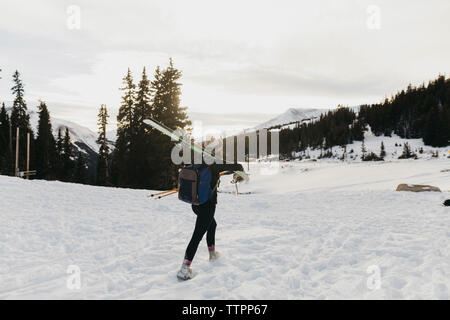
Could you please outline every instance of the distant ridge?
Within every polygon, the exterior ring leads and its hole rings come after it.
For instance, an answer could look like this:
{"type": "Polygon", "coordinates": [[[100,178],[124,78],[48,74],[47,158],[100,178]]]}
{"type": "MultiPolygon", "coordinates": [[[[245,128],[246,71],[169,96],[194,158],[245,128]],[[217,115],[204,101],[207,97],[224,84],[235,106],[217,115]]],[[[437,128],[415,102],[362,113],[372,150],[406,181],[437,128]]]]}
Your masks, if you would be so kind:
{"type": "Polygon", "coordinates": [[[289,108],[287,111],[272,119],[256,126],[251,129],[257,130],[267,128],[265,129],[269,129],[291,124],[315,119],[321,116],[320,115],[329,111],[329,109],[307,108],[289,108]]]}

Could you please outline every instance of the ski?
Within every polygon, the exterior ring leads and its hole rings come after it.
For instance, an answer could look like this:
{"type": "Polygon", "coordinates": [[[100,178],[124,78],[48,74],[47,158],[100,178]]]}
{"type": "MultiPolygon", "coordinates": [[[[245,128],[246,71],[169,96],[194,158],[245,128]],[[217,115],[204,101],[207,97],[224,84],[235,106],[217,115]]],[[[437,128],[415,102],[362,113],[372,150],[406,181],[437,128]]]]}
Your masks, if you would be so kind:
{"type": "MultiPolygon", "coordinates": [[[[210,153],[206,151],[201,147],[182,137],[178,135],[171,129],[153,119],[146,119],[142,121],[147,125],[148,125],[154,128],[160,132],[168,136],[175,141],[183,144],[190,147],[193,151],[203,155],[204,154],[213,159],[217,161],[220,160],[210,153]]],[[[242,171],[233,171],[237,174],[242,177],[244,181],[248,181],[249,179],[248,175],[242,171]]]]}
{"type": "Polygon", "coordinates": [[[200,147],[188,141],[181,136],[177,135],[173,130],[160,123],[155,120],[151,119],[145,119],[143,122],[148,125],[154,128],[177,142],[182,143],[191,147],[192,150],[198,153],[203,154],[203,153],[215,159],[216,159],[213,155],[205,151],[200,147]]]}

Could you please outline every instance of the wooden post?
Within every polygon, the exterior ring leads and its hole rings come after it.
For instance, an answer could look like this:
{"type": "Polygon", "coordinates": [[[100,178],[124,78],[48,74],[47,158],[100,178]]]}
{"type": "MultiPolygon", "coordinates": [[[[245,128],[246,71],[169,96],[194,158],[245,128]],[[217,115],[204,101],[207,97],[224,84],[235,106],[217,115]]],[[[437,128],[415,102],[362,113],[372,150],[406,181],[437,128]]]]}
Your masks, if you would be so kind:
{"type": "Polygon", "coordinates": [[[12,156],[13,152],[12,141],[12,126],[10,121],[9,123],[9,145],[10,157],[9,161],[10,161],[7,166],[8,166],[8,171],[11,167],[11,162],[13,161],[12,156]]]}
{"type": "Polygon", "coordinates": [[[18,176],[19,168],[19,162],[18,164],[19,158],[19,127],[17,127],[16,132],[16,151],[15,168],[15,176],[18,176]]]}
{"type": "MultiPolygon", "coordinates": [[[[29,172],[29,168],[30,152],[30,134],[28,131],[27,136],[27,164],[26,171],[29,172]]],[[[29,178],[29,174],[27,174],[26,177],[27,181],[29,178]]]]}
{"type": "Polygon", "coordinates": [[[249,170],[249,152],[247,155],[247,162],[248,172],[249,170]]]}

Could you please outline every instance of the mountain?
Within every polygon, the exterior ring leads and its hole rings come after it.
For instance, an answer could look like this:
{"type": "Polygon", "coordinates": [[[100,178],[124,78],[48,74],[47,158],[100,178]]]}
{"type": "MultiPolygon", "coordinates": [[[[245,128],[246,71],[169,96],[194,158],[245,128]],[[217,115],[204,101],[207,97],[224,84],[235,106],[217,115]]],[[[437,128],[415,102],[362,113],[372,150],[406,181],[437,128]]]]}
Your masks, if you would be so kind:
{"type": "MultiPolygon", "coordinates": [[[[97,134],[88,128],[77,124],[73,122],[57,118],[51,117],[51,122],[54,136],[57,137],[58,131],[60,128],[63,134],[66,127],[69,129],[71,140],[74,143],[82,144],[96,153],[98,154],[99,146],[96,142],[97,138],[97,134]]],[[[29,111],[30,119],[30,124],[34,132],[36,133],[38,124],[39,116],[38,112],[34,111],[29,111]]]]}
{"type": "MultiPolygon", "coordinates": [[[[69,130],[70,138],[74,146],[72,151],[74,156],[77,156],[79,151],[82,152],[87,164],[89,172],[95,172],[97,161],[97,155],[99,150],[99,146],[96,141],[97,139],[97,134],[88,128],[73,122],[57,118],[51,117],[52,128],[54,136],[56,140],[58,133],[59,128],[63,136],[66,128],[66,126],[69,130]]],[[[34,110],[27,110],[30,117],[30,125],[35,135],[37,134],[37,130],[39,117],[39,113],[34,110]]],[[[114,143],[108,139],[110,150],[114,149],[114,143]]],[[[7,112],[11,112],[11,108],[7,108],[7,112]]]]}
{"type": "Polygon", "coordinates": [[[270,120],[260,124],[251,129],[257,130],[265,128],[267,129],[295,123],[300,122],[311,120],[320,117],[321,114],[327,112],[329,109],[307,108],[290,108],[285,112],[274,118],[270,120]]]}
{"type": "MultiPolygon", "coordinates": [[[[53,133],[56,139],[60,128],[63,136],[66,128],[68,128],[71,140],[74,146],[73,155],[77,156],[79,151],[82,152],[88,167],[88,172],[94,172],[97,164],[97,157],[99,149],[99,146],[96,141],[97,139],[97,134],[88,128],[77,124],[73,122],[57,118],[51,117],[51,121],[53,133]]],[[[30,125],[36,134],[37,131],[39,116],[38,112],[31,110],[29,111],[30,119],[30,125]]],[[[113,147],[112,142],[109,148],[113,147]]]]}

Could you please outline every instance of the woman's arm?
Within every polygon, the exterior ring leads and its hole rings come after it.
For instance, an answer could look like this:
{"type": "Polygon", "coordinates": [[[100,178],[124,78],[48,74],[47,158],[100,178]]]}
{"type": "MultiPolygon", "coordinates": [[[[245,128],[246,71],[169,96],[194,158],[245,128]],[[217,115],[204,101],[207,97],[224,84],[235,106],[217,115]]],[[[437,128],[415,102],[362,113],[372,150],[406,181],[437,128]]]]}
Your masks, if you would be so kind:
{"type": "Polygon", "coordinates": [[[243,166],[240,164],[219,164],[215,163],[210,166],[210,167],[213,172],[214,173],[221,174],[219,173],[228,174],[232,174],[236,171],[244,171],[243,166]]]}

